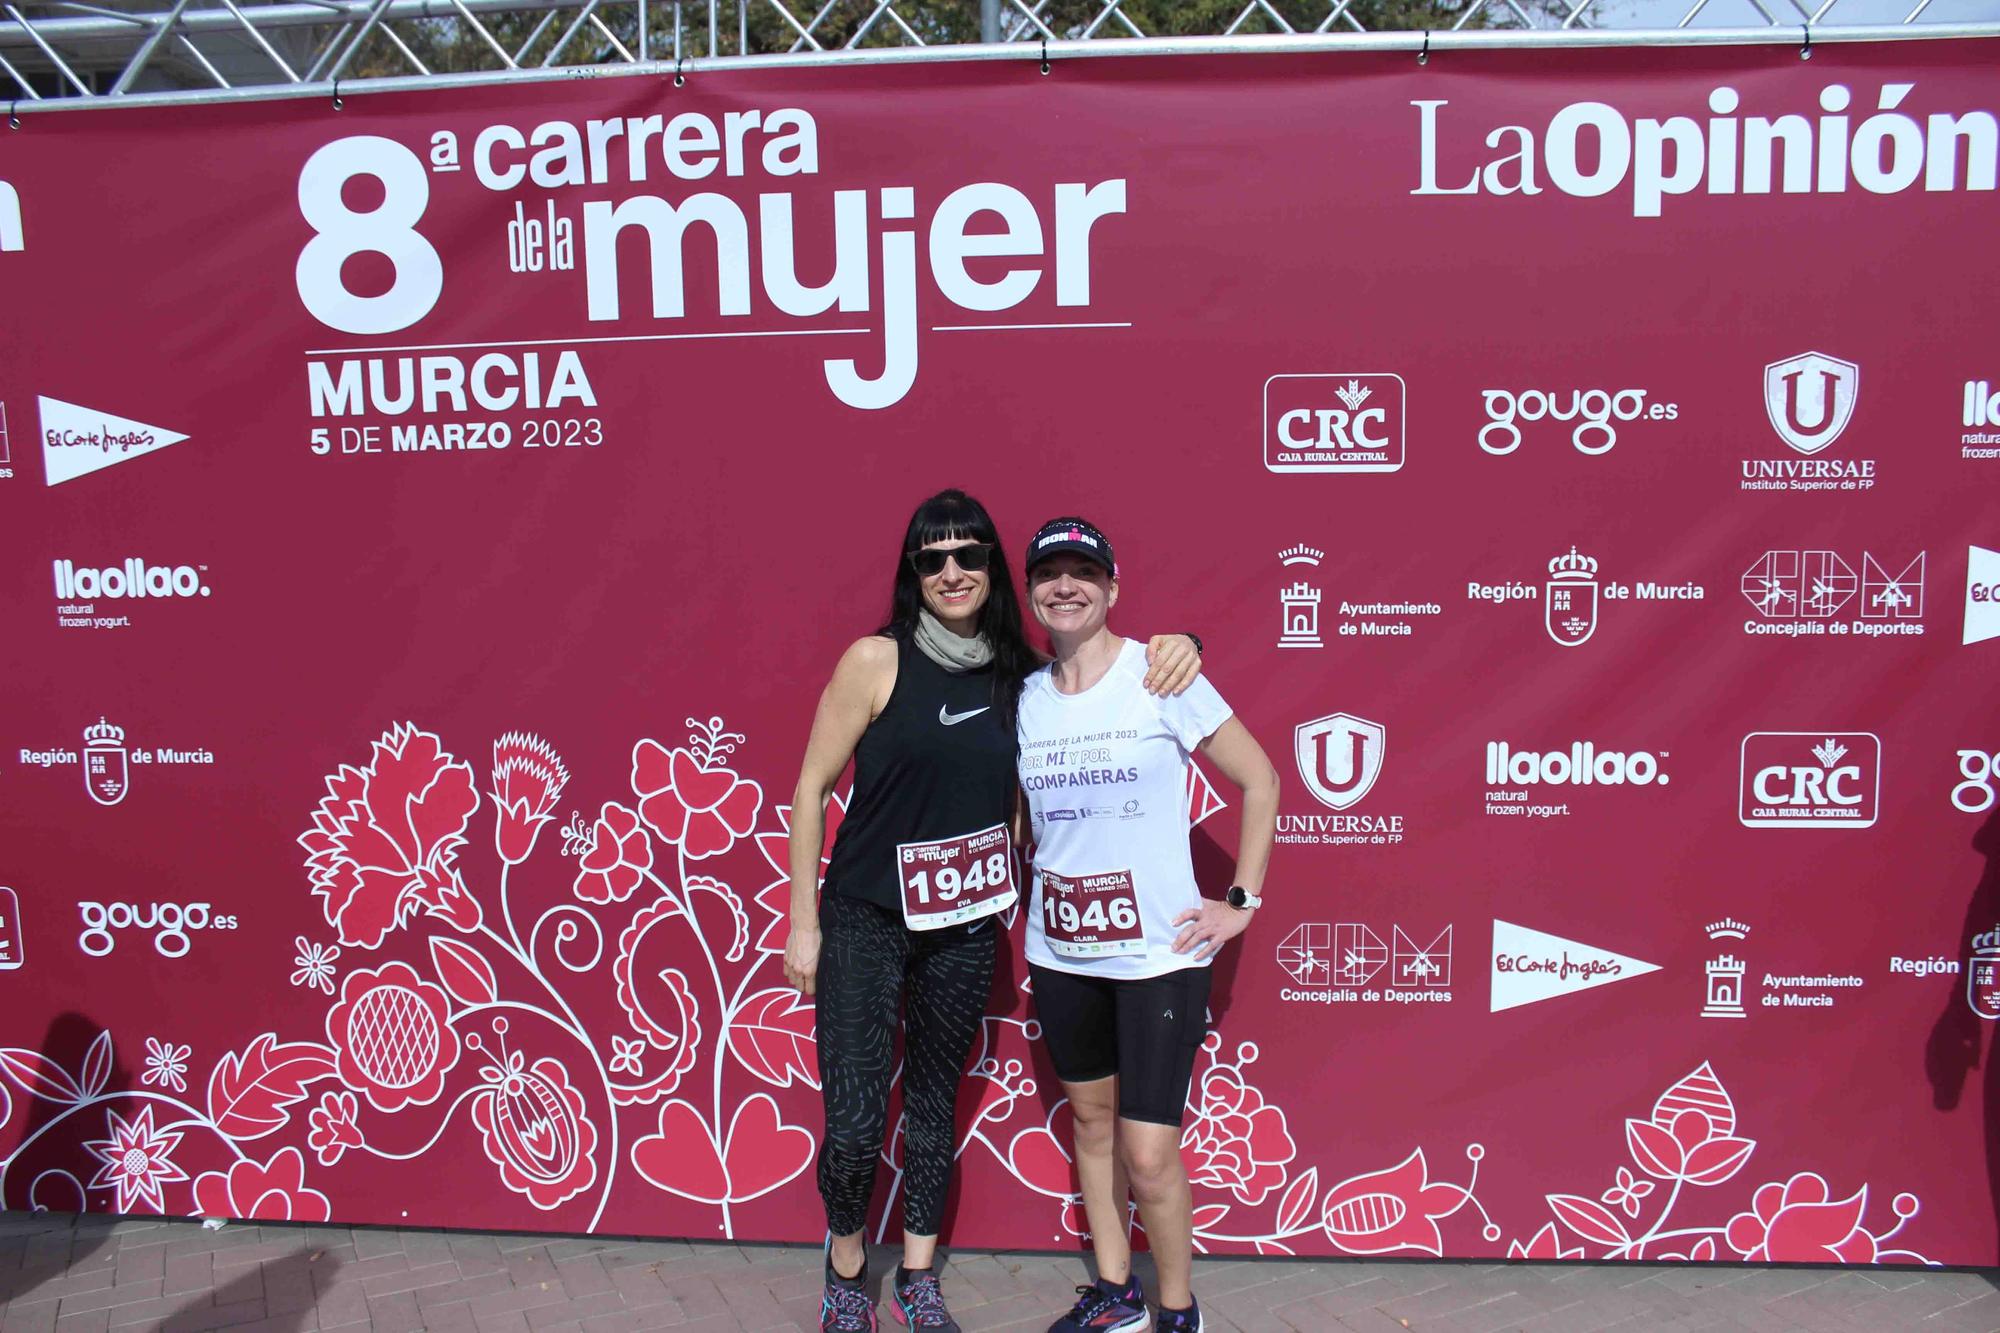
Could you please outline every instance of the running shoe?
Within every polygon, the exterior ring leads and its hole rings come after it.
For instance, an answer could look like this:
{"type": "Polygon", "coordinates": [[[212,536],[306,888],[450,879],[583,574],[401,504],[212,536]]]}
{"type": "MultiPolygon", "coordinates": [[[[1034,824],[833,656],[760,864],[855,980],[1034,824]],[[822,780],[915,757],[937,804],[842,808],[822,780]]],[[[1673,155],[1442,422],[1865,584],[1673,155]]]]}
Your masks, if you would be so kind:
{"type": "Polygon", "coordinates": [[[1159,1333],[1202,1333],[1203,1323],[1198,1304],[1191,1299],[1190,1306],[1184,1310],[1171,1310],[1162,1306],[1156,1326],[1159,1333]]]}
{"type": "Polygon", "coordinates": [[[913,1330],[926,1330],[932,1333],[962,1333],[961,1328],[948,1312],[941,1293],[939,1282],[933,1271],[923,1270],[914,1273],[898,1270],[899,1281],[894,1285],[895,1311],[900,1322],[913,1330]]]}
{"type": "Polygon", "coordinates": [[[874,1304],[865,1291],[867,1274],[866,1263],[854,1278],[844,1278],[836,1275],[829,1258],[825,1265],[823,1294],[819,1326],[823,1333],[875,1333],[878,1327],[874,1304]]]}
{"type": "Polygon", "coordinates": [[[1077,1287],[1078,1300],[1069,1313],[1051,1325],[1049,1333],[1141,1333],[1150,1326],[1141,1285],[1134,1279],[1121,1286],[1099,1280],[1094,1285],[1077,1287]]]}

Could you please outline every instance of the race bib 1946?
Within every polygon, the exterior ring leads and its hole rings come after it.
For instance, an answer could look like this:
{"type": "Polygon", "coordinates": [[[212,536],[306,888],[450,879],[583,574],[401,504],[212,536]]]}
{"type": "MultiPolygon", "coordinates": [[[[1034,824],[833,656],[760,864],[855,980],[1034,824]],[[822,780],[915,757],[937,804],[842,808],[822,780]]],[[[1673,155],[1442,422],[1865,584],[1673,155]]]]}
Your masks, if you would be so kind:
{"type": "Polygon", "coordinates": [[[1144,954],[1146,949],[1131,871],[1123,870],[1071,877],[1041,870],[1042,916],[1048,945],[1055,954],[1083,958],[1144,954]]]}

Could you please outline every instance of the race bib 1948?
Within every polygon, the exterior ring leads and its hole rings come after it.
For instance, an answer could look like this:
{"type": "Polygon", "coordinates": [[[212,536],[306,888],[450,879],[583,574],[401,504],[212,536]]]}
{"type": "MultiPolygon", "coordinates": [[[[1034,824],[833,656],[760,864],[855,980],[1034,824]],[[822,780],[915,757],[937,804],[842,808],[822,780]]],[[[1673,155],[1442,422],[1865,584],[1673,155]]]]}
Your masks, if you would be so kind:
{"type": "Polygon", "coordinates": [[[976,920],[1003,911],[1018,899],[1012,876],[1011,839],[1004,823],[977,832],[935,841],[899,844],[897,862],[906,925],[915,930],[931,930],[976,920]]]}

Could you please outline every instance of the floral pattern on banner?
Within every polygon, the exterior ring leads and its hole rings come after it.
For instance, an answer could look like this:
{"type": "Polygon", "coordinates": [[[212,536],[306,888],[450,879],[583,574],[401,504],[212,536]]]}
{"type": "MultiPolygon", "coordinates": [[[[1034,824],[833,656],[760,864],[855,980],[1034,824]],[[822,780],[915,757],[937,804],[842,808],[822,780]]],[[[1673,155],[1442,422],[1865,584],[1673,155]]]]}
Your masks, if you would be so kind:
{"type": "Polygon", "coordinates": [[[1825,1177],[1810,1171],[1758,1185],[1745,1206],[1720,1222],[1701,1223],[1681,1216],[1682,1204],[1701,1210],[1700,1190],[1716,1189],[1744,1176],[1757,1142],[1740,1134],[1735,1104],[1710,1064],[1703,1064],[1660,1094],[1648,1115],[1626,1120],[1626,1149],[1640,1175],[1621,1163],[1614,1169],[1611,1186],[1598,1196],[1551,1193],[1545,1199],[1556,1221],[1544,1224],[1528,1242],[1510,1241],[1509,1257],[1708,1261],[1719,1258],[1764,1262],[1838,1263],[1931,1262],[1918,1252],[1886,1246],[1920,1210],[1916,1195],[1899,1192],[1890,1203],[1894,1223],[1867,1224],[1869,1187],[1862,1183],[1838,1200],[1825,1177]],[[1569,1237],[1582,1243],[1566,1249],[1569,1237]]]}
{"type": "MultiPolygon", "coordinates": [[[[288,992],[315,1010],[294,1034],[268,1031],[219,1054],[149,1035],[137,1087],[112,1088],[112,1034],[99,1033],[74,1069],[33,1050],[0,1048],[0,1138],[31,1105],[37,1128],[0,1160],[0,1205],[323,1221],[334,1215],[340,1176],[356,1162],[418,1162],[434,1151],[484,1165],[495,1185],[570,1231],[595,1231],[616,1186],[713,1211],[719,1234],[736,1235],[736,1208],[785,1188],[803,1188],[816,1149],[821,1075],[812,1003],[784,984],[780,962],[789,918],[791,808],[765,805],[762,785],[734,767],[746,738],[715,717],[687,719],[685,743],[638,739],[624,791],[592,791],[545,840],[575,779],[554,744],[522,730],[498,736],[484,785],[437,735],[407,723],[388,728],[360,762],[337,766],[302,835],[305,891],[323,914],[331,938],[297,937],[281,959],[288,992]],[[469,877],[461,856],[474,837],[493,878],[469,877]],[[57,1162],[51,1132],[73,1119],[70,1160],[57,1162]],[[618,1016],[615,1032],[585,1026],[578,1009],[618,1016]],[[542,910],[521,912],[515,897],[532,893],[542,910]]],[[[1802,1171],[1747,1186],[1756,1149],[1719,1078],[1704,1064],[1624,1124],[1626,1160],[1579,1192],[1547,1194],[1548,1217],[1503,1245],[1508,1258],[1809,1262],[1929,1262],[1891,1243],[1919,1210],[1908,1192],[1871,1209],[1869,1185],[1802,1171]]],[[[1503,1230],[1479,1196],[1482,1144],[1463,1146],[1463,1168],[1442,1170],[1424,1144],[1343,1171],[1305,1159],[1286,1110],[1257,1079],[1259,1046],[1210,1032],[1196,1059],[1180,1147],[1194,1191],[1194,1242],[1201,1251],[1427,1256],[1501,1249],[1503,1230]]],[[[1045,1209],[1053,1240],[1084,1237],[1068,1102],[1036,1095],[1037,1021],[990,1013],[982,1020],[957,1154],[988,1158],[1020,1188],[1011,1205],[1045,1209]]],[[[893,1104],[878,1234],[901,1214],[903,1123],[893,1104]]],[[[1225,807],[1197,766],[1185,792],[1193,824],[1225,807]]],[[[848,803],[840,793],[826,807],[820,875],[848,803]]]]}

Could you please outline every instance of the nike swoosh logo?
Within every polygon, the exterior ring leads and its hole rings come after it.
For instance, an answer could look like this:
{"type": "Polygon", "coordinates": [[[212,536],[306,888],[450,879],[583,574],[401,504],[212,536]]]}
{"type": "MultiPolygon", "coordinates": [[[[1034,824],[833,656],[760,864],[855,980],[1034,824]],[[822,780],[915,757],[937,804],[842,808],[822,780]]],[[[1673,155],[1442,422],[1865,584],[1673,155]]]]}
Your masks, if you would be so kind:
{"type": "Polygon", "coordinates": [[[990,705],[961,713],[951,713],[946,706],[940,705],[939,720],[942,725],[952,726],[990,710],[990,705]]]}

